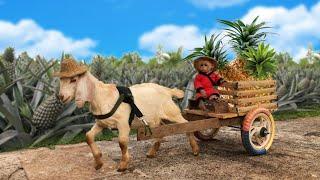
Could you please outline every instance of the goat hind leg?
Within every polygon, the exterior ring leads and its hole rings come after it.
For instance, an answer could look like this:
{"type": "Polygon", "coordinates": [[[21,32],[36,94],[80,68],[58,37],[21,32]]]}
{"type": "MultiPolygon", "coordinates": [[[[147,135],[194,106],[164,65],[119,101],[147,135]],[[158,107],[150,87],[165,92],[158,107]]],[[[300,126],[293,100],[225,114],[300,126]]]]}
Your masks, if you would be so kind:
{"type": "Polygon", "coordinates": [[[155,142],[151,148],[149,150],[147,154],[148,159],[149,158],[153,158],[155,157],[157,152],[159,149],[161,144],[162,138],[157,138],[155,142]]]}
{"type": "MultiPolygon", "coordinates": [[[[198,144],[193,133],[186,133],[187,138],[188,137],[190,144],[191,147],[194,155],[196,156],[199,155],[199,151],[200,151],[198,144]]],[[[183,118],[180,112],[180,110],[178,110],[178,112],[173,116],[169,116],[165,118],[172,122],[179,123],[184,123],[188,122],[187,120],[183,118]]]]}
{"type": "Polygon", "coordinates": [[[91,128],[91,130],[86,133],[86,141],[89,146],[90,146],[93,156],[95,160],[95,169],[97,170],[101,168],[103,164],[101,157],[102,157],[102,154],[99,148],[95,142],[94,141],[96,134],[97,134],[102,131],[103,128],[102,128],[96,124],[91,128]]]}

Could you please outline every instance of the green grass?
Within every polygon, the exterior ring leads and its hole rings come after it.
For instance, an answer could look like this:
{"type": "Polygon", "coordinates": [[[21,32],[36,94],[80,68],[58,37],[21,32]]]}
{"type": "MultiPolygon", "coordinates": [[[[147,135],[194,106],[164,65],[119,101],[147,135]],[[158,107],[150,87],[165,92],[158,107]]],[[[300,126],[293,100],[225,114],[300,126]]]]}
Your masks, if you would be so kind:
{"type": "Polygon", "coordinates": [[[275,120],[285,120],[301,118],[312,117],[320,116],[320,105],[313,105],[311,106],[306,106],[302,107],[297,110],[289,110],[277,112],[273,113],[275,120]]]}

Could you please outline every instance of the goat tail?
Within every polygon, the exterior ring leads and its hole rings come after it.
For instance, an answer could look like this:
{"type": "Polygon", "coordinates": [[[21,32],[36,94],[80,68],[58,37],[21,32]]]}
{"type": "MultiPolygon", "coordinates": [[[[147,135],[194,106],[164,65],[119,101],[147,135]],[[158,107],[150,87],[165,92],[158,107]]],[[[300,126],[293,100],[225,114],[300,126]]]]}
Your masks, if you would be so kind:
{"type": "Polygon", "coordinates": [[[180,90],[181,89],[173,88],[175,89],[170,89],[171,95],[180,99],[184,97],[184,91],[180,90]]]}

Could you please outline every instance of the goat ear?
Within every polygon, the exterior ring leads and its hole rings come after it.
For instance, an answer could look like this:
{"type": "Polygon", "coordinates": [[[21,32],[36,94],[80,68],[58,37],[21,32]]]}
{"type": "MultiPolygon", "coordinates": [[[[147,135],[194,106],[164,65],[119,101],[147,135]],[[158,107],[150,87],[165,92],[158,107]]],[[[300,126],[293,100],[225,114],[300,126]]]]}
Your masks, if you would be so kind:
{"type": "Polygon", "coordinates": [[[86,77],[87,89],[87,95],[86,93],[87,97],[87,99],[90,103],[93,99],[95,88],[94,82],[89,79],[89,76],[86,77]]]}
{"type": "Polygon", "coordinates": [[[93,97],[94,89],[94,83],[91,81],[90,80],[86,74],[79,76],[77,83],[76,92],[76,103],[78,100],[79,104],[83,104],[88,101],[92,101],[93,97]],[[81,101],[83,102],[80,102],[81,101]]]}

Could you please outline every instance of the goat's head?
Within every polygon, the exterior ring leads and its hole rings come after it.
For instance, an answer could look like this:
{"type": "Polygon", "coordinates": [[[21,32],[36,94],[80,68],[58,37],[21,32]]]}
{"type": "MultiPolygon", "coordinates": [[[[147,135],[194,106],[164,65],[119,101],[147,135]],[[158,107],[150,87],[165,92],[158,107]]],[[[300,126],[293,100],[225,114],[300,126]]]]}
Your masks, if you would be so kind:
{"type": "Polygon", "coordinates": [[[92,99],[93,92],[94,88],[94,85],[92,81],[90,81],[90,74],[85,66],[81,64],[77,64],[76,60],[70,59],[64,59],[61,63],[61,68],[60,72],[56,73],[56,76],[60,77],[60,89],[59,94],[60,100],[64,103],[68,103],[74,99],[75,99],[76,103],[79,108],[83,107],[84,103],[88,101],[90,102],[92,99]]]}
{"type": "Polygon", "coordinates": [[[80,108],[84,106],[85,102],[91,102],[93,96],[94,90],[94,85],[92,81],[90,79],[89,72],[84,73],[84,74],[69,78],[60,78],[60,89],[59,96],[60,98],[63,103],[67,103],[75,99],[76,104],[78,108],[80,108]]]}

